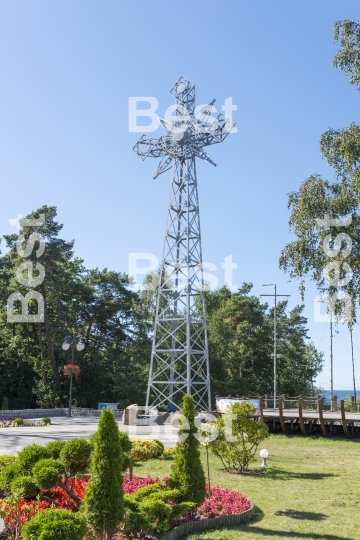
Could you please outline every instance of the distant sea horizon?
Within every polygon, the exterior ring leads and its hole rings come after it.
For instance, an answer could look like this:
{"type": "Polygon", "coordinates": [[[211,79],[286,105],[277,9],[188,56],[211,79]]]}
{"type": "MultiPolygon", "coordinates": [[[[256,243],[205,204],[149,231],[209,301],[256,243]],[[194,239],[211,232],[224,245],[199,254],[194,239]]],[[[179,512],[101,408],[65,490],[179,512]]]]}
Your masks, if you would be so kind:
{"type": "MultiPolygon", "coordinates": [[[[345,389],[340,390],[334,389],[334,396],[337,396],[338,399],[345,399],[354,395],[354,390],[352,389],[345,389]]],[[[324,395],[326,399],[330,399],[330,390],[323,390],[325,391],[321,394],[324,395]]],[[[360,389],[356,389],[356,395],[360,397],[360,389]]]]}

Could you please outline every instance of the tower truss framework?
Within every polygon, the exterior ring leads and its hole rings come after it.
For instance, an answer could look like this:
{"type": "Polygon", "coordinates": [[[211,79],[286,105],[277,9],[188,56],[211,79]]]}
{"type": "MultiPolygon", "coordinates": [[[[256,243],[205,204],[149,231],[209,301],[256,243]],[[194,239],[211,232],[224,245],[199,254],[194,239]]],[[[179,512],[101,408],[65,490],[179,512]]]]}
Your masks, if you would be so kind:
{"type": "Polygon", "coordinates": [[[234,125],[221,113],[215,118],[211,114],[215,100],[195,114],[195,84],[181,76],[169,92],[175,97],[176,105],[175,115],[171,124],[159,118],[165,132],[158,138],[151,138],[143,134],[133,149],[143,160],[149,157],[161,158],[154,178],[172,168],[169,200],[162,261],[158,283],[155,322],[146,403],[146,408],[172,408],[180,405],[182,396],[187,393],[193,394],[196,409],[211,410],[209,356],[208,350],[203,272],[198,191],[195,158],[197,157],[215,165],[203,148],[223,141],[234,125]]]}

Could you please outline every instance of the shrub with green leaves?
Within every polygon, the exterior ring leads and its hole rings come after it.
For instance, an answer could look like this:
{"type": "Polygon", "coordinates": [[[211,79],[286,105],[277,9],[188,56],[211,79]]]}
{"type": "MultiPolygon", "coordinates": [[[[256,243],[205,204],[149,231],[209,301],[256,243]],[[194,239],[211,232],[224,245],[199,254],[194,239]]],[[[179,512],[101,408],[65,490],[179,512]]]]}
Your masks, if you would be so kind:
{"type": "Polygon", "coordinates": [[[22,418],[18,417],[13,420],[13,422],[14,426],[18,426],[16,427],[23,426],[24,424],[24,420],[22,418]]]}
{"type": "Polygon", "coordinates": [[[5,467],[10,464],[14,463],[17,459],[15,456],[9,455],[1,455],[0,458],[0,474],[4,467],[5,467]]]}
{"type": "Polygon", "coordinates": [[[240,473],[246,471],[251,463],[255,461],[258,445],[269,436],[269,431],[267,425],[252,418],[255,412],[255,406],[249,403],[234,403],[229,407],[227,412],[221,417],[217,418],[215,425],[218,432],[216,439],[209,443],[209,448],[216,456],[220,458],[224,466],[227,471],[234,470],[240,473]]]}
{"type": "Polygon", "coordinates": [[[181,415],[187,419],[188,427],[186,431],[180,418],[179,440],[177,443],[171,470],[170,483],[171,487],[179,490],[182,495],[182,501],[191,501],[199,505],[204,501],[206,490],[206,483],[205,476],[200,457],[199,446],[199,441],[195,436],[198,431],[194,421],[195,417],[194,401],[192,396],[188,394],[182,397],[183,402],[181,411],[181,415]]]}
{"type": "Polygon", "coordinates": [[[101,413],[97,435],[92,439],[93,453],[91,460],[90,479],[86,492],[83,504],[84,513],[88,522],[95,530],[99,538],[104,538],[105,532],[108,539],[111,539],[123,517],[124,508],[123,503],[122,472],[123,456],[118,427],[114,414],[111,410],[105,409],[101,413]]]}
{"type": "Polygon", "coordinates": [[[66,442],[60,452],[60,460],[64,463],[66,471],[70,474],[76,474],[84,471],[89,467],[92,448],[90,443],[84,439],[80,438],[76,438],[66,442]]]}
{"type": "Polygon", "coordinates": [[[35,498],[39,492],[38,486],[36,484],[33,478],[29,476],[17,476],[11,483],[10,487],[11,493],[17,497],[22,498],[35,498]]]}
{"type": "Polygon", "coordinates": [[[191,502],[179,502],[182,496],[178,490],[174,489],[169,489],[164,482],[158,482],[142,488],[130,495],[125,495],[124,500],[126,511],[126,516],[124,525],[125,531],[134,535],[142,531],[146,533],[162,533],[167,531],[172,523],[181,516],[189,513],[196,505],[191,502]]]}
{"type": "Polygon", "coordinates": [[[46,425],[51,425],[51,419],[47,417],[46,417],[42,419],[43,424],[46,425]]]}
{"type": "Polygon", "coordinates": [[[44,446],[42,446],[37,444],[33,444],[26,447],[20,452],[18,456],[18,460],[20,465],[26,473],[31,474],[32,469],[35,463],[42,459],[51,458],[51,454],[49,450],[44,446]]]}
{"type": "Polygon", "coordinates": [[[122,450],[123,453],[129,453],[131,450],[132,446],[132,442],[127,433],[126,433],[119,431],[119,435],[120,443],[122,450]]]}
{"type": "Polygon", "coordinates": [[[55,459],[59,459],[61,451],[65,445],[67,441],[63,441],[57,440],[58,441],[53,441],[49,443],[46,445],[46,449],[50,452],[52,458],[55,459]]]}
{"type": "Polygon", "coordinates": [[[167,460],[173,459],[175,455],[176,451],[176,449],[171,447],[172,448],[165,448],[161,456],[160,455],[160,459],[167,460]]]}
{"type": "Polygon", "coordinates": [[[10,492],[10,486],[14,479],[17,477],[26,475],[26,473],[22,467],[18,459],[3,468],[0,475],[0,488],[4,490],[8,495],[10,492]]]}
{"type": "Polygon", "coordinates": [[[164,448],[161,442],[156,440],[146,439],[132,438],[131,440],[132,446],[130,451],[128,454],[131,461],[144,461],[150,459],[155,459],[160,457],[163,452],[164,448]]]}
{"type": "Polygon", "coordinates": [[[78,513],[74,513],[68,510],[47,509],[38,513],[28,522],[22,527],[22,540],[82,540],[86,532],[87,527],[84,518],[78,513]]]}
{"type": "Polygon", "coordinates": [[[38,462],[33,466],[32,473],[36,483],[41,489],[49,489],[59,484],[61,478],[65,472],[65,468],[63,462],[59,460],[51,459],[43,459],[38,462]]]}

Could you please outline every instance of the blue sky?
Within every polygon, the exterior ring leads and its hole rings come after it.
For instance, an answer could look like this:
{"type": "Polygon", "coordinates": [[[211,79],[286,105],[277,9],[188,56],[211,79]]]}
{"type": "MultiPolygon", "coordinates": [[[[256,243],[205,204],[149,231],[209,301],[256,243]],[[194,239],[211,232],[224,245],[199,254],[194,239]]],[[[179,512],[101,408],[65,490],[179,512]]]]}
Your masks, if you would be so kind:
{"type": "MultiPolygon", "coordinates": [[[[164,1],[66,0],[4,1],[0,5],[0,170],[1,186],[0,209],[0,234],[14,232],[7,219],[26,214],[44,204],[57,205],[59,221],[64,223],[63,237],[76,240],[76,253],[90,266],[127,272],[129,252],[150,252],[161,257],[170,174],[166,173],[153,182],[157,160],[142,161],[131,151],[140,134],[128,132],[128,97],[153,96],[158,99],[160,116],[173,101],[168,91],[181,74],[196,84],[197,104],[217,99],[216,106],[231,96],[238,109],[234,116],[239,131],[208,151],[218,167],[202,162],[198,163],[198,172],[204,259],[219,267],[229,253],[239,266],[234,275],[234,283],[253,282],[255,295],[264,292],[261,284],[277,282],[279,293],[291,294],[290,307],[300,302],[298,290],[278,268],[279,253],[290,237],[288,230],[287,193],[298,188],[301,182],[315,172],[331,179],[333,174],[319,154],[319,135],[329,127],[344,127],[359,120],[360,95],[343,74],[330,67],[337,47],[333,42],[334,21],[345,18],[358,20],[358,1],[339,0],[290,2],[286,0],[182,1],[180,13],[175,2],[164,1]]],[[[310,334],[316,346],[326,352],[326,365],[318,380],[324,387],[329,388],[329,327],[313,321],[314,285],[307,283],[305,314],[309,317],[310,334]]],[[[350,345],[347,330],[341,327],[334,340],[335,388],[352,387],[350,345]]],[[[360,329],[354,333],[357,376],[360,388],[360,329]]],[[[220,285],[224,279],[222,269],[218,273],[220,285]]]]}

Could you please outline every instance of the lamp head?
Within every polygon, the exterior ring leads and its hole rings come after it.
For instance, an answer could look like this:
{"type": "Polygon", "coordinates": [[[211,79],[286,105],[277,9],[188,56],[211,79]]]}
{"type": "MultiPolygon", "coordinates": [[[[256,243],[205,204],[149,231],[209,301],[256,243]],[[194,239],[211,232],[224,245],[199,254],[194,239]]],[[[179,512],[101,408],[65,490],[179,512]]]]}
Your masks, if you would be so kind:
{"type": "Polygon", "coordinates": [[[70,347],[70,343],[68,341],[64,341],[64,343],[62,345],[62,349],[65,351],[69,349],[70,347]]]}
{"type": "Polygon", "coordinates": [[[78,351],[82,351],[85,347],[85,345],[84,341],[82,337],[80,337],[77,344],[76,343],[76,348],[78,351]]]}
{"type": "Polygon", "coordinates": [[[260,452],[260,457],[264,459],[268,458],[270,454],[267,449],[262,449],[260,452]]]}

